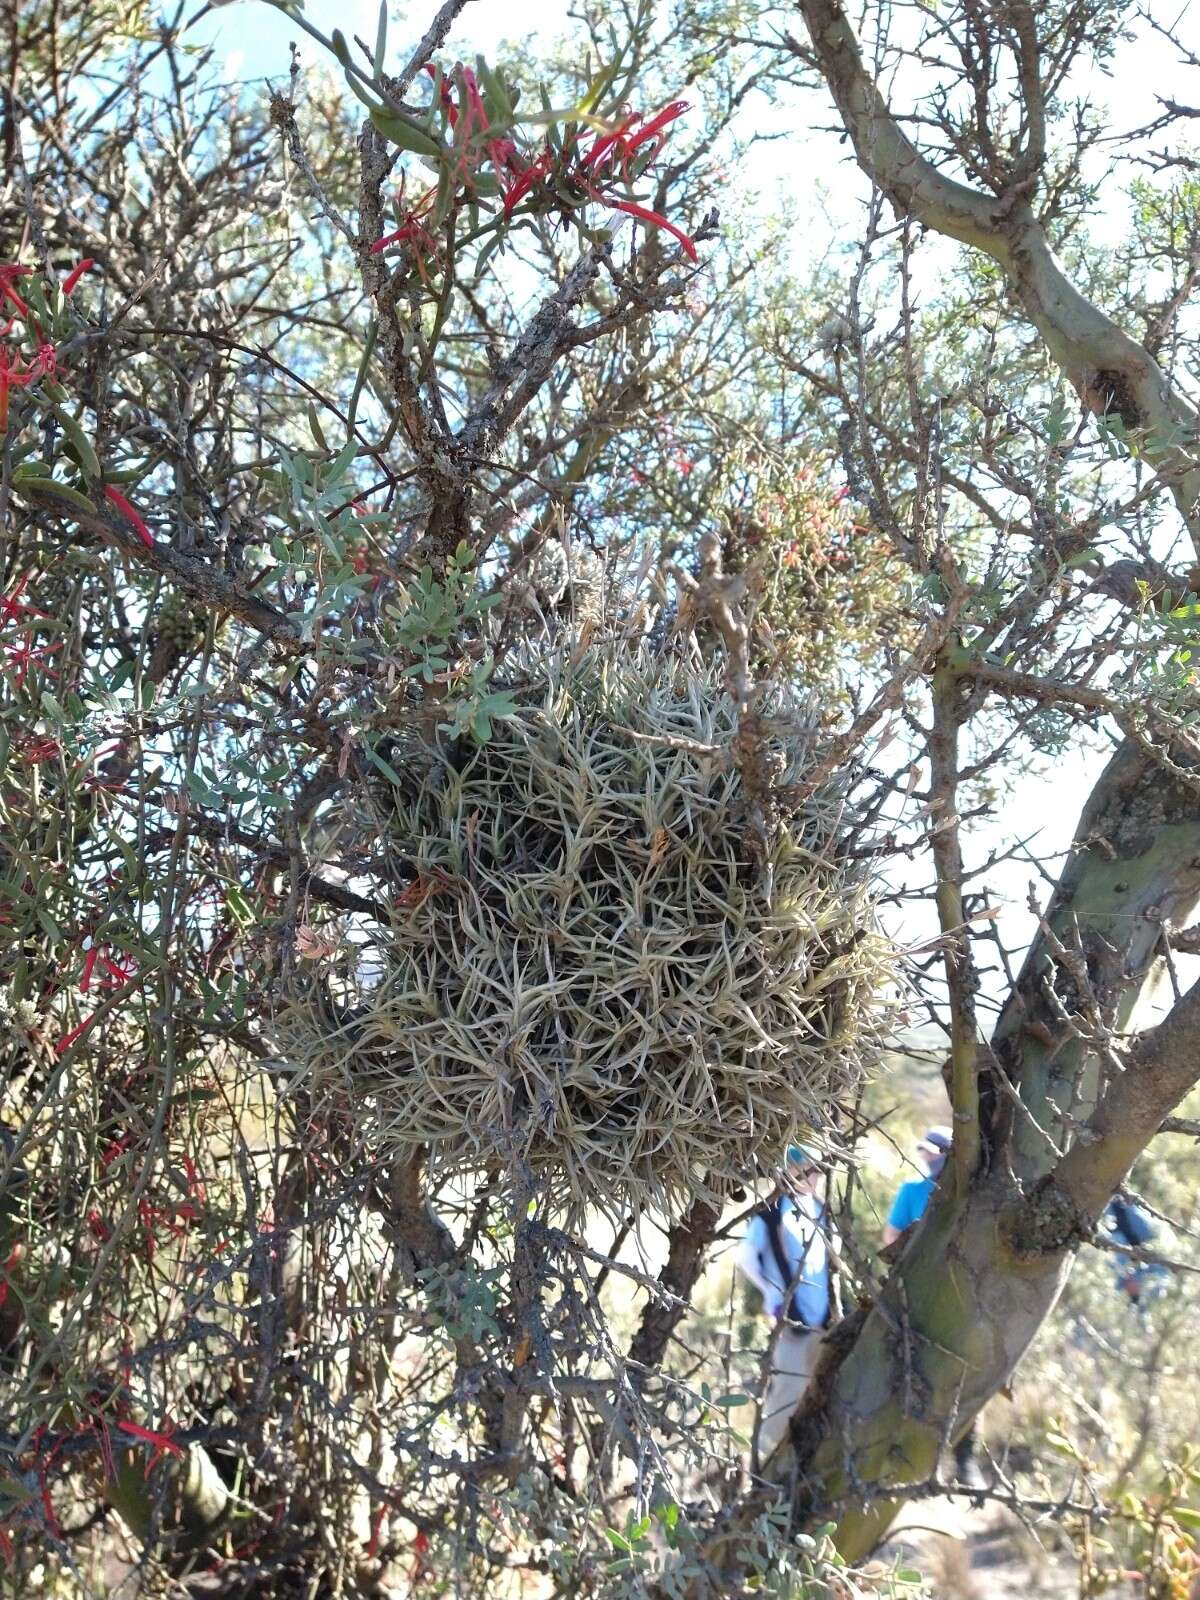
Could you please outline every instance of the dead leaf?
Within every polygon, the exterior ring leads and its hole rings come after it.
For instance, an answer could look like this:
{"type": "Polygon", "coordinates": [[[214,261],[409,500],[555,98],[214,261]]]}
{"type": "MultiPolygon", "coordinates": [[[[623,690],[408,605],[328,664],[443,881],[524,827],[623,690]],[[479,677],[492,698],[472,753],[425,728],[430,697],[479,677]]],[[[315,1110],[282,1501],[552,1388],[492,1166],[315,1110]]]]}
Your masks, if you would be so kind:
{"type": "Polygon", "coordinates": [[[299,924],[296,929],[296,946],[301,957],[308,960],[316,960],[333,955],[339,949],[340,939],[326,931],[317,929],[307,924],[299,924]]]}
{"type": "Polygon", "coordinates": [[[344,778],[347,771],[352,745],[352,732],[348,726],[343,737],[337,765],[337,774],[339,778],[344,778]]]}
{"type": "Polygon", "coordinates": [[[967,924],[973,924],[996,919],[1002,913],[1002,907],[997,904],[983,908],[964,919],[967,924]]]}
{"type": "Polygon", "coordinates": [[[657,867],[667,854],[672,838],[670,832],[664,827],[659,827],[655,832],[652,838],[648,867],[652,870],[657,867]]]}
{"type": "Polygon", "coordinates": [[[398,908],[414,909],[424,904],[426,900],[435,895],[448,892],[454,888],[454,879],[436,867],[427,875],[420,875],[398,895],[395,902],[398,908]]]}

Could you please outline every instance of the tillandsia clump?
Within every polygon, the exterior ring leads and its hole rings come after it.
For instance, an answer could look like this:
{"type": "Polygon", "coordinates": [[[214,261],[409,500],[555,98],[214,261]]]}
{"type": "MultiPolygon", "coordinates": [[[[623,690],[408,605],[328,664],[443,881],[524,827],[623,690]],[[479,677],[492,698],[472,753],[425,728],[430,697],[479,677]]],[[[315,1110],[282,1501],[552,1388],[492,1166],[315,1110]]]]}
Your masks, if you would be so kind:
{"type": "MultiPolygon", "coordinates": [[[[751,844],[740,777],[727,755],[737,719],[719,668],[629,641],[571,651],[569,640],[535,667],[518,711],[498,721],[484,746],[444,740],[395,810],[393,841],[414,874],[382,936],[379,958],[319,976],[285,1013],[282,1044],[308,1089],[352,1107],[360,1135],[384,1157],[425,1145],[434,1169],[513,1170],[574,1216],[586,1208],[675,1211],[771,1167],[797,1128],[820,1129],[869,1068],[882,1027],[892,966],[887,944],[874,928],[868,882],[841,852],[839,782],[825,782],[783,814],[764,858],[751,844]]],[[[799,796],[820,755],[816,720],[801,707],[779,705],[780,792],[799,796]]]]}

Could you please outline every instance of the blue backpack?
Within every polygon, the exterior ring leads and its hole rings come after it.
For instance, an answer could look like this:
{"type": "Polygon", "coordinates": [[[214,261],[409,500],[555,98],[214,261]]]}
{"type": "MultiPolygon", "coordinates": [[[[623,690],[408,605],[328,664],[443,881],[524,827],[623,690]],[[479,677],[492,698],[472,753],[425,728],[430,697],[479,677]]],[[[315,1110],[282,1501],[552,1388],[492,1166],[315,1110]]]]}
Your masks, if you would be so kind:
{"type": "Polygon", "coordinates": [[[1112,1220],[1114,1232],[1122,1242],[1132,1247],[1144,1245],[1156,1237],[1154,1225],[1144,1211],[1119,1197],[1114,1197],[1108,1208],[1112,1220]]]}

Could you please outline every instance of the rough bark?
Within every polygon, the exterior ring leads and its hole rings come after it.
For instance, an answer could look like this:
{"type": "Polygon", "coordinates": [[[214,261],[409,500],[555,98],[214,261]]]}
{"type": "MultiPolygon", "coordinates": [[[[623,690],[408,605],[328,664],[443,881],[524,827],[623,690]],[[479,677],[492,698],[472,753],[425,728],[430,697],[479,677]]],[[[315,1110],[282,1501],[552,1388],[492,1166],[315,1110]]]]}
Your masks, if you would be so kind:
{"type": "Polygon", "coordinates": [[[960,1435],[987,1400],[1005,1386],[1057,1298],[1075,1255],[1133,1162],[1200,1074],[1194,1042],[1200,987],[1179,1000],[1167,1019],[1124,1052],[1118,1039],[1150,974],[1165,921],[1180,921],[1200,899],[1200,795],[1185,773],[1174,779],[1136,748],[1127,745],[1110,761],[1082,815],[1072,855],[995,1034],[995,1054],[984,1053],[980,1101],[981,1159],[965,1196],[950,1186],[939,1195],[839,1360],[835,1358],[792,1420],[790,1436],[766,1465],[767,1475],[790,1493],[797,1519],[837,1514],[840,1546],[851,1560],[867,1553],[885,1530],[906,1488],[928,1480],[943,1446],[960,1435]]]}
{"type": "Polygon", "coordinates": [[[1030,950],[992,1037],[999,1072],[991,1087],[995,1100],[993,1141],[1007,1152],[1018,1178],[1030,1184],[1046,1173],[1052,1143],[1065,1150],[1077,1124],[1087,1120],[1106,1079],[1119,1075],[1119,1065],[1102,1041],[1106,1031],[1118,1035],[1128,1028],[1168,926],[1185,921],[1200,895],[1200,790],[1185,766],[1170,771],[1127,742],[1110,762],[1083,810],[1075,835],[1077,843],[1044,915],[1043,933],[1030,950]],[[1069,955],[1055,961],[1052,948],[1057,942],[1069,955]],[[1088,1038],[1099,1033],[1098,1047],[1088,1049],[1088,1038]],[[1004,1079],[1018,1090],[1019,1098],[1009,1092],[1004,1079]]]}
{"type": "Polygon", "coordinates": [[[632,1366],[631,1381],[637,1384],[643,1371],[653,1371],[661,1361],[671,1336],[688,1306],[691,1294],[702,1271],[720,1219],[720,1211],[699,1200],[670,1232],[668,1258],[659,1275],[660,1283],[671,1298],[651,1298],[645,1307],[639,1327],[629,1347],[628,1358],[632,1366]]]}

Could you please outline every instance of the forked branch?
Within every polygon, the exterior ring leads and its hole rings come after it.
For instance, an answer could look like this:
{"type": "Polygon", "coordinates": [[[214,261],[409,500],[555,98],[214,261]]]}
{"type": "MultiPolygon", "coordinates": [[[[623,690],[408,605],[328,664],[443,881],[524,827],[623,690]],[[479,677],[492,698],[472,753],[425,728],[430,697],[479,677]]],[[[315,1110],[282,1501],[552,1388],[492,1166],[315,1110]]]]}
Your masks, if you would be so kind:
{"type": "MultiPolygon", "coordinates": [[[[992,196],[946,177],[908,138],[865,67],[858,41],[839,0],[800,0],[818,66],[834,98],[862,169],[901,214],[987,254],[1000,266],[1013,293],[1044,340],[1048,350],[1087,408],[1100,416],[1116,416],[1125,430],[1138,436],[1139,448],[1169,486],[1196,548],[1200,553],[1200,420],[1192,403],[1175,387],[1147,350],[1074,287],[1057,261],[1031,202],[1034,173],[1012,180],[1006,193],[992,196]]],[[[808,55],[796,41],[789,42],[793,52],[808,55]]]]}

